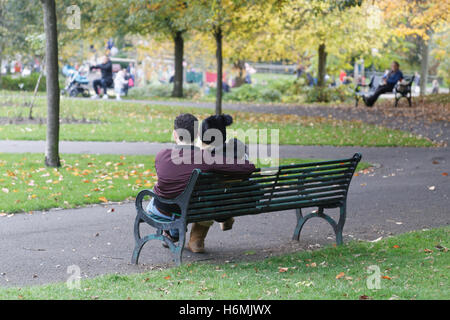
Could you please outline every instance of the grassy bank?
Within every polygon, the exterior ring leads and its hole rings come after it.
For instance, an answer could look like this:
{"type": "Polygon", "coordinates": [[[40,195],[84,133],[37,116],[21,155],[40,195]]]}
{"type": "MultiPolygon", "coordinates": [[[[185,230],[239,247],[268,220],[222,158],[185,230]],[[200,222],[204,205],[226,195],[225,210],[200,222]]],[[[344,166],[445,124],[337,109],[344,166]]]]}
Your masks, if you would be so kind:
{"type": "Polygon", "coordinates": [[[79,289],[68,289],[64,283],[22,288],[0,289],[0,299],[450,299],[449,282],[449,268],[450,262],[448,249],[450,236],[450,227],[407,233],[382,240],[375,243],[354,241],[340,247],[329,247],[314,251],[304,251],[254,262],[229,263],[220,265],[204,263],[185,264],[180,267],[131,275],[108,275],[82,281],[79,289]]]}
{"type": "MultiPolygon", "coordinates": [[[[61,140],[78,141],[137,141],[170,142],[174,119],[180,112],[189,112],[194,114],[201,120],[210,115],[212,110],[200,108],[152,105],[125,102],[63,99],[61,103],[61,117],[62,121],[60,134],[61,140]]],[[[281,115],[230,111],[235,123],[229,128],[236,130],[260,129],[279,130],[279,144],[316,145],[347,146],[405,146],[426,147],[434,145],[431,141],[406,132],[368,124],[358,121],[347,121],[316,117],[302,117],[295,115],[281,115]]],[[[35,120],[28,120],[28,108],[24,105],[31,98],[25,97],[7,96],[0,103],[0,140],[44,140],[46,131],[45,119],[46,115],[45,98],[37,97],[33,113],[35,120]]],[[[249,137],[249,143],[255,143],[257,138],[249,137]]]]}

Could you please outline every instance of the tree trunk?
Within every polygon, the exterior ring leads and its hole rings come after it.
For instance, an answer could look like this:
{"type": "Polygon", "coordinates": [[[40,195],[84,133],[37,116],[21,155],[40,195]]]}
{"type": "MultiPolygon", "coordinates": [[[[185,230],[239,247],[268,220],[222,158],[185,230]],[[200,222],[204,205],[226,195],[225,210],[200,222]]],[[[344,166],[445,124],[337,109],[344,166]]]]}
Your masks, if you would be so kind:
{"type": "Polygon", "coordinates": [[[45,165],[51,167],[60,167],[59,148],[59,123],[60,101],[60,93],[58,77],[58,53],[57,30],[57,20],[55,6],[55,0],[41,0],[43,5],[44,17],[44,23],[46,39],[46,64],[45,62],[46,72],[47,100],[47,136],[45,158],[45,165]]]}
{"type": "Polygon", "coordinates": [[[4,45],[0,44],[0,88],[1,90],[2,76],[2,64],[3,54],[2,56],[3,52],[3,46],[4,45]]]}
{"type": "Polygon", "coordinates": [[[431,34],[429,34],[430,38],[426,41],[422,38],[420,38],[420,51],[421,55],[420,76],[420,94],[421,96],[426,94],[426,87],[428,79],[428,73],[429,51],[429,44],[431,40],[431,34]]]}
{"type": "Polygon", "coordinates": [[[327,53],[325,43],[324,45],[323,43],[319,45],[318,52],[318,86],[320,87],[324,87],[325,85],[326,65],[327,53]]]}
{"type": "Polygon", "coordinates": [[[223,76],[223,67],[222,44],[222,31],[220,27],[215,30],[214,35],[216,42],[216,55],[217,65],[216,100],[215,111],[216,115],[222,114],[222,98],[223,76]]]}
{"type": "Polygon", "coordinates": [[[183,97],[183,64],[184,46],[183,31],[179,31],[175,33],[174,37],[175,53],[174,51],[175,67],[174,80],[172,96],[175,97],[183,97]]]}
{"type": "Polygon", "coordinates": [[[44,70],[44,66],[41,66],[41,68],[37,82],[35,86],[34,92],[32,100],[30,104],[29,111],[29,119],[33,119],[32,113],[35,101],[39,87],[43,74],[44,70]]]}
{"type": "Polygon", "coordinates": [[[234,63],[234,67],[238,70],[238,74],[234,80],[234,85],[232,86],[236,88],[245,84],[245,63],[243,60],[239,60],[234,63]]]}

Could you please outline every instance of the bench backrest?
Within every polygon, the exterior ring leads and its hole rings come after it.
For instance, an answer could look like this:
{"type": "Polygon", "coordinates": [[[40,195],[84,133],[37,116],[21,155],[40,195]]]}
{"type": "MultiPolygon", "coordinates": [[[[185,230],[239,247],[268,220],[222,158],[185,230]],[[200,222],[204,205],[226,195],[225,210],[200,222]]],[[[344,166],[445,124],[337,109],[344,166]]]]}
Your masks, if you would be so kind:
{"type": "Polygon", "coordinates": [[[350,182],[357,165],[362,157],[357,152],[352,158],[301,164],[286,165],[270,170],[257,169],[250,177],[242,178],[231,177],[223,174],[198,172],[198,177],[190,199],[187,215],[190,222],[205,220],[205,218],[218,219],[234,216],[244,215],[306,207],[340,207],[345,202],[350,182]]]}
{"type": "Polygon", "coordinates": [[[378,87],[381,82],[382,78],[381,76],[374,76],[376,75],[372,76],[369,85],[370,91],[375,91],[377,87],[378,87]]]}

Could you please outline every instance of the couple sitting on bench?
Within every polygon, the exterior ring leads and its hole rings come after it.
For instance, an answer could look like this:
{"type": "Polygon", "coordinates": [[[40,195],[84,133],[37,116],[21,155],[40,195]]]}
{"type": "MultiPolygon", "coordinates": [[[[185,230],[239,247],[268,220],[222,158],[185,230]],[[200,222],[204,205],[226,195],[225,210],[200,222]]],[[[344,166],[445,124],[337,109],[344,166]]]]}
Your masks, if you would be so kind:
{"type": "Polygon", "coordinates": [[[374,105],[380,95],[384,93],[392,92],[396,84],[403,79],[403,74],[399,68],[399,64],[397,61],[393,61],[391,65],[391,70],[385,75],[383,77],[380,84],[372,95],[368,96],[362,95],[362,98],[367,107],[371,107],[374,105]]]}
{"type": "MultiPolygon", "coordinates": [[[[203,172],[216,172],[243,177],[250,175],[255,169],[254,165],[248,161],[245,150],[245,145],[237,139],[232,139],[226,144],[226,127],[232,123],[232,117],[228,115],[219,115],[211,116],[201,122],[201,135],[198,137],[198,119],[191,114],[181,114],[175,118],[173,135],[176,145],[173,149],[166,149],[159,152],[155,159],[155,165],[158,181],[153,190],[157,196],[171,199],[177,197],[185,190],[194,169],[199,169],[203,172]],[[198,138],[200,146],[196,146],[198,138]]],[[[197,253],[204,253],[204,240],[213,221],[202,221],[193,223],[187,248],[191,251],[197,253]]],[[[165,204],[153,197],[146,209],[149,214],[158,217],[174,220],[180,216],[180,208],[176,205],[165,204]]],[[[164,235],[174,242],[178,242],[179,234],[177,229],[164,231],[164,235]]],[[[231,229],[235,220],[231,217],[219,222],[223,231],[231,229]]]]}

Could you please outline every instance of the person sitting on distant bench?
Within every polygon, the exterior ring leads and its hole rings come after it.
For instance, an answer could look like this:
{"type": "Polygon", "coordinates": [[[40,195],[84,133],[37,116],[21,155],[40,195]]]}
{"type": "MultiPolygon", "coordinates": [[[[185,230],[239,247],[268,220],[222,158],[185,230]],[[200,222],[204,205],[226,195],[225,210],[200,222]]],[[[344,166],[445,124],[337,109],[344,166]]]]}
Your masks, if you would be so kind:
{"type": "Polygon", "coordinates": [[[370,96],[366,97],[367,96],[362,96],[364,102],[368,107],[372,107],[378,98],[381,94],[393,91],[394,87],[397,83],[403,79],[403,75],[399,68],[399,64],[397,61],[393,61],[391,65],[391,69],[385,76],[384,75],[380,84],[374,93],[370,96]]]}
{"type": "Polygon", "coordinates": [[[97,79],[93,81],[93,86],[95,93],[95,95],[91,98],[96,99],[99,97],[100,93],[100,88],[103,88],[103,99],[108,99],[107,90],[107,88],[113,86],[112,64],[108,57],[104,56],[102,59],[102,63],[98,65],[92,66],[91,65],[90,70],[96,69],[100,69],[101,71],[101,79],[97,79]]]}

